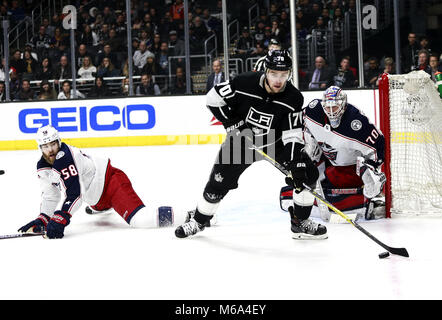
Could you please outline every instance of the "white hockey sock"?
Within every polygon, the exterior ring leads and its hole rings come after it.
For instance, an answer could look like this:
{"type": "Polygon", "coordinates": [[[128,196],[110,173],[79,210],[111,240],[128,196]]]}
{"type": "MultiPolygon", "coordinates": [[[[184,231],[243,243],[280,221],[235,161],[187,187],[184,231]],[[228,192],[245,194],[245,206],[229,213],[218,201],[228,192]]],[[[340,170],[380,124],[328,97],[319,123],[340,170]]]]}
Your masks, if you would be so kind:
{"type": "MultiPolygon", "coordinates": [[[[132,218],[130,222],[130,226],[136,228],[156,228],[160,227],[159,222],[160,219],[158,209],[157,207],[148,206],[150,207],[145,207],[139,210],[132,218]]],[[[186,218],[187,213],[181,210],[173,210],[172,208],[173,212],[172,217],[173,225],[179,225],[183,224],[186,218]]]]}
{"type": "Polygon", "coordinates": [[[219,206],[220,202],[215,203],[211,203],[206,200],[203,195],[202,195],[197,204],[197,208],[200,213],[208,216],[212,216],[216,213],[217,209],[219,206]]]}
{"type": "Polygon", "coordinates": [[[138,211],[131,219],[129,224],[131,227],[138,228],[154,228],[158,227],[158,214],[156,208],[155,209],[151,207],[144,207],[138,211]]]}

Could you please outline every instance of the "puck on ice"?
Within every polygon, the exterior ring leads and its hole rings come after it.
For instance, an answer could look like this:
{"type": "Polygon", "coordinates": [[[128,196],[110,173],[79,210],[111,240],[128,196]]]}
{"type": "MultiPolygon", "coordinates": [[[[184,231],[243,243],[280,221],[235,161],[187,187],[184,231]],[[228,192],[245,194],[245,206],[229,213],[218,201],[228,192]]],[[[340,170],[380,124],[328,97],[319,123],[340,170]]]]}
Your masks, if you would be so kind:
{"type": "Polygon", "coordinates": [[[389,252],[382,252],[384,253],[380,253],[379,256],[380,259],[386,258],[390,255],[389,252]]]}
{"type": "Polygon", "coordinates": [[[0,170],[0,175],[2,175],[6,172],[4,170],[0,170]]]}

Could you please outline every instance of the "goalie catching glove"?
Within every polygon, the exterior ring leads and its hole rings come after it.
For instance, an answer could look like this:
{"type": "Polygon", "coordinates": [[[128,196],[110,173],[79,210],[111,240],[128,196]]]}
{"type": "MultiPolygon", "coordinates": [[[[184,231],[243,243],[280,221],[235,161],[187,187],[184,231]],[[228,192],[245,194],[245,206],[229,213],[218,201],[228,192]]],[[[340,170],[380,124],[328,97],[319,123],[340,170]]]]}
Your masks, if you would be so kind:
{"type": "Polygon", "coordinates": [[[371,160],[366,160],[362,157],[358,157],[357,162],[358,173],[360,176],[364,184],[363,193],[366,198],[371,199],[375,197],[381,193],[383,188],[386,181],[386,175],[379,170],[381,164],[371,160]]]}
{"type": "Polygon", "coordinates": [[[316,166],[312,161],[308,155],[303,151],[302,151],[297,159],[292,160],[285,164],[285,166],[290,173],[292,177],[286,177],[285,181],[288,185],[293,187],[296,193],[301,192],[304,188],[303,184],[310,186],[315,186],[316,182],[319,177],[319,172],[316,166]]]}

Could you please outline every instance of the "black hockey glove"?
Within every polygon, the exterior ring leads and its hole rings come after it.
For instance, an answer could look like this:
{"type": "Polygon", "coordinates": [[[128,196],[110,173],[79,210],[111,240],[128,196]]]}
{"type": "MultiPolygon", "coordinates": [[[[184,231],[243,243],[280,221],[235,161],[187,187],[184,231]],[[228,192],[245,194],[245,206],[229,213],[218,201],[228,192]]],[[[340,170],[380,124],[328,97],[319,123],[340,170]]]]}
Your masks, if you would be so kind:
{"type": "Polygon", "coordinates": [[[50,217],[45,214],[41,213],[38,218],[32,221],[18,229],[18,232],[22,232],[25,233],[29,231],[29,232],[33,232],[37,233],[45,231],[47,225],[50,219],[50,217]]]}
{"type": "Polygon", "coordinates": [[[314,187],[319,176],[319,172],[316,166],[305,152],[302,151],[299,157],[289,162],[286,166],[290,173],[291,173],[291,177],[286,177],[285,181],[288,185],[293,187],[296,193],[301,192],[304,188],[303,184],[314,187]]]}
{"type": "Polygon", "coordinates": [[[226,130],[227,134],[234,135],[239,135],[241,132],[243,130],[247,128],[249,128],[248,127],[245,121],[241,119],[242,120],[235,121],[237,122],[233,121],[231,123],[233,122],[233,124],[226,126],[226,130]]]}
{"type": "Polygon", "coordinates": [[[50,240],[51,239],[63,238],[64,234],[64,230],[67,225],[69,225],[71,216],[69,213],[60,211],[55,211],[53,216],[49,222],[47,226],[47,236],[50,240]]]}

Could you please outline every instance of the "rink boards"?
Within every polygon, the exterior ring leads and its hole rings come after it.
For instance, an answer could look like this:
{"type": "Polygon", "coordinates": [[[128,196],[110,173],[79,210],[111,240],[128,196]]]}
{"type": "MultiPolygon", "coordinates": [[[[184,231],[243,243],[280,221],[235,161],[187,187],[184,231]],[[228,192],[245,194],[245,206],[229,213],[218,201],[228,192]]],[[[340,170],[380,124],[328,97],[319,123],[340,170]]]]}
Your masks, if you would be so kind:
{"type": "MultiPolygon", "coordinates": [[[[58,129],[63,140],[78,147],[146,146],[151,145],[184,145],[207,144],[221,144],[225,136],[225,130],[207,109],[204,95],[188,96],[142,97],[48,101],[18,102],[3,103],[1,107],[2,113],[0,120],[0,150],[23,150],[36,149],[36,144],[34,138],[37,129],[43,125],[51,124],[58,129]]],[[[347,90],[348,101],[361,109],[374,124],[378,125],[378,90],[347,90]]],[[[321,91],[314,92],[303,92],[305,106],[313,99],[322,98],[321,91]]]]}

